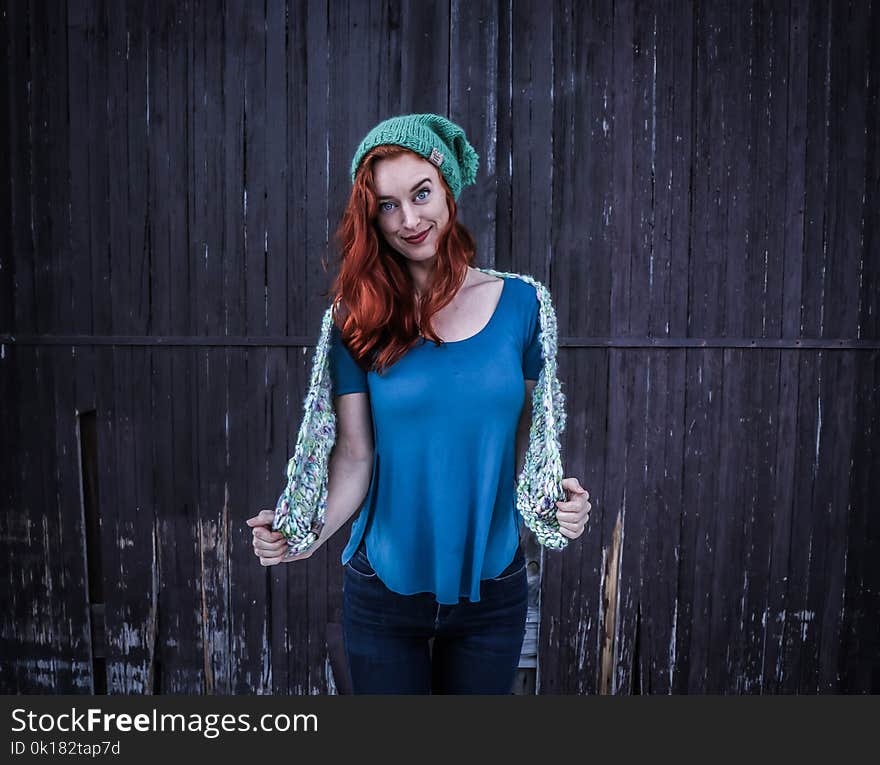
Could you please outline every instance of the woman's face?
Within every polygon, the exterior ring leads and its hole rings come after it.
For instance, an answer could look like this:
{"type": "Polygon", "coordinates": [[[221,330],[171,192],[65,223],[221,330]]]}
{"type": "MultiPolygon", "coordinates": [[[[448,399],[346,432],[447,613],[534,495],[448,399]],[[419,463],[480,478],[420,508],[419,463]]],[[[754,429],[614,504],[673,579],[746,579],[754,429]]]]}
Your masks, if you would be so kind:
{"type": "Polygon", "coordinates": [[[449,222],[449,212],[443,183],[435,166],[426,160],[408,153],[376,161],[373,168],[374,184],[378,199],[378,226],[389,245],[408,259],[417,261],[428,260],[435,255],[440,234],[449,222]]]}

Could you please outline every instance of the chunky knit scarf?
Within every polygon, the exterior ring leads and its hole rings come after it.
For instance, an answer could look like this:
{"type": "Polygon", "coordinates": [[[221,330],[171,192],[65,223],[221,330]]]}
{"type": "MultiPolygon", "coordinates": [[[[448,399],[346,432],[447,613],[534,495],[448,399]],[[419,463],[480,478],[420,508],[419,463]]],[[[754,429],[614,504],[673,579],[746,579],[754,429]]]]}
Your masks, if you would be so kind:
{"type": "MultiPolygon", "coordinates": [[[[549,292],[541,283],[528,276],[480,268],[482,272],[504,278],[519,278],[535,287],[540,305],[540,337],[543,365],[532,395],[532,413],[528,448],[516,487],[517,509],[542,546],[553,549],[563,549],[569,539],[560,533],[556,516],[556,501],[565,500],[559,438],[565,427],[565,399],[557,374],[557,327],[555,313],[549,292]]],[[[310,381],[294,452],[287,465],[287,484],[276,505],[273,529],[280,531],[288,541],[288,555],[295,555],[308,549],[318,538],[323,527],[326,512],[329,458],[336,438],[336,417],[332,401],[332,388],[328,357],[333,311],[332,305],[324,314],[312,366],[310,381]]]]}

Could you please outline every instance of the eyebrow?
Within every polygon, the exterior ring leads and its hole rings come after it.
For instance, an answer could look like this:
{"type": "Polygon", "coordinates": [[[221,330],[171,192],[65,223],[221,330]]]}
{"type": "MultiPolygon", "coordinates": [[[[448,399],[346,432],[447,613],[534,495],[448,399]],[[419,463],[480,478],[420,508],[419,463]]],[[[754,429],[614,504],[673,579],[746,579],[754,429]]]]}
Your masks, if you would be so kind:
{"type": "MultiPolygon", "coordinates": [[[[426,183],[431,183],[430,179],[426,177],[417,183],[410,189],[410,193],[412,193],[418,189],[421,186],[426,183]]],[[[386,195],[377,197],[379,200],[383,200],[392,198],[394,198],[386,195]]]]}

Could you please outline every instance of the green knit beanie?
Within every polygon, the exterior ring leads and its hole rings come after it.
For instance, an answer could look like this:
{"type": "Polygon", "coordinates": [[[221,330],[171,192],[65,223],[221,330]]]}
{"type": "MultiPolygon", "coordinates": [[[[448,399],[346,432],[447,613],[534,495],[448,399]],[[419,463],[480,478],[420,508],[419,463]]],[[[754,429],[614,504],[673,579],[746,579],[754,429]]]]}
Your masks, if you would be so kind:
{"type": "Polygon", "coordinates": [[[479,163],[479,156],[468,141],[462,128],[440,115],[428,113],[396,116],[379,123],[363,139],[355,152],[351,165],[351,178],[353,183],[361,159],[373,147],[384,144],[398,145],[410,149],[436,166],[442,174],[456,200],[464,186],[474,183],[479,163]]]}

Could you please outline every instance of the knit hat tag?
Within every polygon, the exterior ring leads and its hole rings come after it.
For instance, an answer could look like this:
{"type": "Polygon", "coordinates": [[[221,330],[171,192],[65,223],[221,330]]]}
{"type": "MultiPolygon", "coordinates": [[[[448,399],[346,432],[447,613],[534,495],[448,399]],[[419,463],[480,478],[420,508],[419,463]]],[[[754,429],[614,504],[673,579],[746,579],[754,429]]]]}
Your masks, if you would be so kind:
{"type": "Polygon", "coordinates": [[[432,147],[430,156],[428,158],[435,166],[440,167],[444,160],[444,154],[440,152],[434,147],[432,147]]]}

